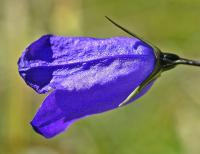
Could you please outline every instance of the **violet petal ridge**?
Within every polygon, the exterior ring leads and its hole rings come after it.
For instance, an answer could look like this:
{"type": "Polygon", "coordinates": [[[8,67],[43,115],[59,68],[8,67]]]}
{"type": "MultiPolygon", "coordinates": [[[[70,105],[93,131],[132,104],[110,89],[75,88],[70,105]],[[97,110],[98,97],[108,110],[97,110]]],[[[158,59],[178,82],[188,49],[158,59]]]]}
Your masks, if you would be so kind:
{"type": "Polygon", "coordinates": [[[155,64],[155,56],[152,48],[138,39],[134,38],[119,37],[104,39],[100,39],[84,37],[65,37],[49,35],[45,35],[30,45],[22,55],[18,63],[20,74],[27,84],[39,93],[45,93],[53,89],[59,89],[78,90],[91,87],[97,84],[104,84],[113,80],[118,77],[127,75],[135,69],[140,69],[138,65],[145,65],[143,73],[145,79],[152,71],[155,64]]]}

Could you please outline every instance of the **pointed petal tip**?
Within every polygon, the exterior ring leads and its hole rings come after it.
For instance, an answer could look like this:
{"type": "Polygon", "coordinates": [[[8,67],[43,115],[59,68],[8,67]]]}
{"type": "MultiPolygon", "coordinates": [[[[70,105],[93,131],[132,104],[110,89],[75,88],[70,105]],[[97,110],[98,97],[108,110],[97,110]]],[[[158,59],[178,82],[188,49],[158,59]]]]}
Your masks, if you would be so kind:
{"type": "Polygon", "coordinates": [[[67,121],[66,121],[64,116],[63,118],[50,122],[52,123],[44,123],[46,122],[41,123],[42,120],[41,119],[37,119],[36,121],[35,116],[34,118],[30,123],[30,124],[35,132],[36,132],[44,137],[44,138],[49,139],[54,137],[58,135],[67,130],[70,125],[74,123],[75,120],[67,121]]]}
{"type": "Polygon", "coordinates": [[[27,85],[28,85],[33,88],[36,92],[40,94],[42,93],[46,93],[52,88],[48,87],[45,87],[50,81],[52,77],[52,72],[54,71],[50,68],[47,68],[43,66],[43,63],[47,63],[52,62],[53,58],[52,59],[53,53],[53,52],[51,48],[50,39],[53,35],[52,34],[48,34],[42,36],[37,40],[30,44],[24,51],[21,56],[18,60],[17,65],[18,63],[18,70],[21,77],[23,78],[27,85]]]}
{"type": "Polygon", "coordinates": [[[53,137],[54,135],[47,134],[43,132],[41,128],[38,127],[40,126],[36,126],[32,120],[30,123],[30,124],[34,130],[36,132],[44,137],[44,138],[49,139],[53,137]]]}
{"type": "Polygon", "coordinates": [[[40,38],[30,44],[24,51],[19,59],[17,63],[19,68],[24,68],[26,63],[29,61],[33,60],[37,60],[48,61],[46,62],[52,61],[52,53],[50,41],[51,36],[54,36],[51,34],[47,34],[40,37],[40,38]]]}

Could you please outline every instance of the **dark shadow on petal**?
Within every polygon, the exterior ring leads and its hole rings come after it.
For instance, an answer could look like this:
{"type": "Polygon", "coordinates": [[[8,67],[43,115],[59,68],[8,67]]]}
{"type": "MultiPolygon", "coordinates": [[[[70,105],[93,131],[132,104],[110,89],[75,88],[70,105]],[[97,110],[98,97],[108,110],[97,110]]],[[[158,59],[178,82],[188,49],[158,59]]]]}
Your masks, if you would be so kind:
{"type": "MultiPolygon", "coordinates": [[[[45,67],[39,67],[37,68],[33,68],[25,72],[26,76],[25,74],[25,81],[27,81],[27,84],[36,85],[38,86],[38,89],[42,89],[45,85],[48,85],[52,78],[52,74],[54,70],[53,68],[45,67]]],[[[24,73],[22,72],[21,72],[22,74],[24,73]]]]}
{"type": "Polygon", "coordinates": [[[27,51],[25,57],[28,61],[31,60],[40,60],[48,62],[52,62],[53,60],[52,55],[53,57],[53,53],[52,51],[50,41],[50,37],[53,35],[45,35],[43,36],[39,39],[33,43],[26,49],[27,51]]]}

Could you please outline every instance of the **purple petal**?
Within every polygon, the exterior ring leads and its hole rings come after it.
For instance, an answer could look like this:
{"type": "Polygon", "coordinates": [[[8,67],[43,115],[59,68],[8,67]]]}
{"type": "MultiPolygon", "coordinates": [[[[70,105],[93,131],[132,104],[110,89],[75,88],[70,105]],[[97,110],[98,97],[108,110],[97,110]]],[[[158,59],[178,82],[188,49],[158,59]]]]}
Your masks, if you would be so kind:
{"type": "MultiPolygon", "coordinates": [[[[99,39],[84,37],[63,37],[50,35],[46,35],[33,43],[25,50],[18,62],[20,75],[22,76],[26,83],[39,93],[45,93],[52,89],[56,89],[45,100],[31,123],[34,129],[39,133],[48,138],[52,137],[63,131],[72,123],[80,118],[110,110],[118,107],[120,103],[124,101],[132,92],[137,87],[151,74],[155,67],[156,60],[154,52],[150,46],[135,38],[118,37],[103,39],[99,39]]],[[[129,101],[129,103],[140,97],[149,89],[152,84],[149,84],[135,97],[129,101]]]]}
{"type": "Polygon", "coordinates": [[[64,89],[70,91],[77,91],[91,88],[94,86],[103,85],[130,75],[133,78],[129,78],[126,84],[134,83],[133,89],[137,85],[141,84],[150,74],[153,70],[155,65],[155,57],[153,49],[149,46],[141,41],[135,38],[119,37],[103,39],[99,39],[86,37],[65,37],[50,35],[45,35],[30,45],[24,52],[18,62],[19,72],[27,84],[39,93],[45,93],[52,89],[64,89]]]}
{"type": "MultiPolygon", "coordinates": [[[[79,119],[90,115],[99,113],[117,108],[118,106],[127,96],[133,89],[131,83],[129,84],[125,83],[124,80],[119,79],[112,83],[105,85],[101,86],[97,85],[87,90],[74,91],[60,90],[56,90],[49,95],[45,100],[33,119],[31,123],[32,127],[40,134],[47,138],[50,138],[64,131],[71,124],[75,121],[79,119]]],[[[149,90],[153,83],[153,82],[148,85],[134,98],[130,102],[135,100],[140,97],[149,90]]]]}

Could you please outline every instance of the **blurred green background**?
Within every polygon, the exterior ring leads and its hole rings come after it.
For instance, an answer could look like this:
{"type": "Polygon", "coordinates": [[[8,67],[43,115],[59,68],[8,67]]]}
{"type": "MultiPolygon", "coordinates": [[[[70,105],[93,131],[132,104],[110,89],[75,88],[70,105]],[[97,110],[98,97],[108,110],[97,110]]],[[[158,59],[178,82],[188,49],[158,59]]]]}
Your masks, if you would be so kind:
{"type": "Polygon", "coordinates": [[[126,107],[99,115],[93,116],[80,121],[71,126],[68,131],[50,140],[45,139],[34,132],[29,123],[45,96],[37,94],[22,81],[17,70],[17,60],[27,45],[44,34],[49,33],[69,36],[86,36],[99,37],[128,36],[126,34],[115,27],[104,18],[105,14],[129,29],[154,43],[164,51],[171,51],[188,58],[200,59],[200,0],[95,0],[0,0],[0,154],[112,154],[200,154],[200,68],[184,66],[180,66],[173,70],[165,73],[161,77],[147,94],[136,102],[126,107]]]}

